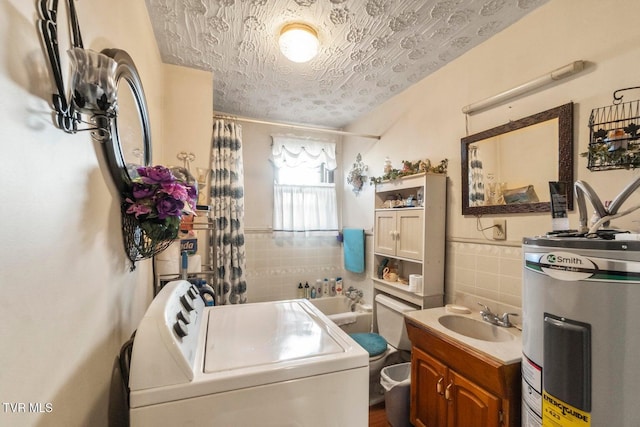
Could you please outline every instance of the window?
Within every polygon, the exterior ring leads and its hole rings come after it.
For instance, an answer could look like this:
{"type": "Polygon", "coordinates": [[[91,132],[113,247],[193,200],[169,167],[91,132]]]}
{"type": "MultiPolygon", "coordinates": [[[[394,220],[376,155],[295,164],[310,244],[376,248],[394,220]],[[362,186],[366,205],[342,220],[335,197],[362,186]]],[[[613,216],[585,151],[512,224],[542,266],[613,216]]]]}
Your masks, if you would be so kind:
{"type": "Polygon", "coordinates": [[[303,232],[338,230],[337,204],[336,191],[334,183],[334,171],[336,167],[335,143],[327,141],[318,141],[291,137],[273,136],[272,151],[270,159],[276,168],[276,178],[274,185],[273,231],[303,232]]]}

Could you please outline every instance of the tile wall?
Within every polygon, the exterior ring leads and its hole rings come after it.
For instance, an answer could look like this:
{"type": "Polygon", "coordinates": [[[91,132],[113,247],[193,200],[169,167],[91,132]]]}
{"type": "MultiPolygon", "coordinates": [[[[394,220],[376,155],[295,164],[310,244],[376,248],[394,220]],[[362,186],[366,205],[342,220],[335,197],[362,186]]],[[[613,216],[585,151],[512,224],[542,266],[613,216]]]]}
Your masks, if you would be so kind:
{"type": "Polygon", "coordinates": [[[511,310],[522,307],[522,251],[520,246],[501,245],[448,241],[446,247],[447,251],[446,286],[446,303],[456,302],[460,304],[460,299],[465,299],[468,305],[469,301],[475,305],[476,300],[482,300],[489,305],[497,303],[511,310]]]}
{"type": "MultiPolygon", "coordinates": [[[[250,302],[270,301],[297,298],[297,283],[308,281],[311,286],[317,278],[342,277],[346,288],[350,285],[363,290],[365,301],[371,303],[373,298],[371,275],[373,259],[373,235],[367,234],[365,243],[366,253],[366,273],[360,274],[346,272],[343,268],[342,244],[333,236],[277,236],[268,231],[245,231],[247,262],[247,281],[250,302]]],[[[522,252],[520,246],[500,245],[454,241],[448,241],[446,247],[446,267],[445,290],[447,303],[455,302],[475,305],[476,301],[483,301],[496,310],[518,311],[521,306],[522,268],[522,252]]]]}
{"type": "MultiPolygon", "coordinates": [[[[358,274],[347,272],[343,269],[343,261],[342,244],[336,240],[336,236],[319,236],[275,235],[269,231],[245,231],[246,256],[247,256],[246,277],[250,302],[272,301],[296,298],[298,283],[308,281],[312,286],[316,279],[342,277],[345,287],[353,286],[364,291],[366,301],[371,301],[371,285],[366,273],[358,274]]],[[[364,247],[371,248],[370,240],[373,236],[367,236],[364,247]]],[[[372,255],[367,252],[366,266],[371,265],[372,255]]]]}

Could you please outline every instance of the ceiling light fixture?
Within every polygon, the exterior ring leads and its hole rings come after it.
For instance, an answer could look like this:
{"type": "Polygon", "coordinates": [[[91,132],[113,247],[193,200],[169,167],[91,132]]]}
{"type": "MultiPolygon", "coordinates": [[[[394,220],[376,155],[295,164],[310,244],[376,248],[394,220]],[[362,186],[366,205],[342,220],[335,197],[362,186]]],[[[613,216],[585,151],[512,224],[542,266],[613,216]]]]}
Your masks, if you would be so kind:
{"type": "Polygon", "coordinates": [[[284,26],[280,33],[279,43],[280,49],[284,56],[294,62],[301,63],[308,62],[316,56],[319,48],[319,44],[317,32],[311,26],[300,23],[292,23],[284,26]]]}

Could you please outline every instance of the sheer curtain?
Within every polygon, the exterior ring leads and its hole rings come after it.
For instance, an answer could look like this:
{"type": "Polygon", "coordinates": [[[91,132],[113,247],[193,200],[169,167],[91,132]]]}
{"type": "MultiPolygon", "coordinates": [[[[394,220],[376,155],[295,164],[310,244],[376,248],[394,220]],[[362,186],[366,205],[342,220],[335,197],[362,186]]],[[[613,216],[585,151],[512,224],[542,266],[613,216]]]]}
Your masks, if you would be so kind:
{"type": "Polygon", "coordinates": [[[326,186],[306,186],[279,184],[274,184],[274,212],[273,225],[274,231],[326,231],[338,229],[337,216],[337,205],[335,188],[326,186]]]}
{"type": "Polygon", "coordinates": [[[215,222],[214,242],[216,249],[217,282],[215,287],[218,295],[218,304],[234,304],[247,302],[247,287],[245,278],[246,264],[244,228],[244,180],[242,154],[242,130],[240,125],[222,120],[216,120],[213,127],[211,159],[211,195],[212,216],[215,222]]]}
{"type": "MultiPolygon", "coordinates": [[[[279,171],[285,168],[294,168],[295,174],[293,182],[274,182],[273,231],[304,232],[331,231],[338,229],[337,201],[335,186],[332,182],[327,184],[326,176],[337,167],[335,142],[303,139],[293,137],[273,136],[273,142],[270,160],[279,171]]],[[[284,175],[278,174],[279,178],[284,175]]]]}

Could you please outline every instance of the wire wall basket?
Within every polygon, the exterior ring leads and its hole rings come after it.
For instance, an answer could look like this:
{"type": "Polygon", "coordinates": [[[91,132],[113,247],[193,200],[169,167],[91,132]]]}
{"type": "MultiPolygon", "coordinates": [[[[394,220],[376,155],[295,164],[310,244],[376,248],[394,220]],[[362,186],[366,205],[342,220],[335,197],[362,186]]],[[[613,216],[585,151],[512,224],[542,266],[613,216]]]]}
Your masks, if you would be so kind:
{"type": "Polygon", "coordinates": [[[178,228],[169,228],[160,223],[153,223],[149,221],[140,221],[133,215],[126,213],[123,205],[122,212],[122,221],[123,241],[126,253],[132,264],[131,271],[135,269],[137,261],[150,258],[166,249],[177,237],[178,228]]]}
{"type": "Polygon", "coordinates": [[[613,104],[608,106],[593,109],[589,120],[590,134],[590,141],[587,153],[582,154],[588,157],[588,169],[595,171],[618,169],[628,169],[640,167],[640,106],[640,100],[622,102],[623,95],[619,95],[620,92],[633,89],[640,89],[640,86],[616,90],[613,94],[613,104]]]}

